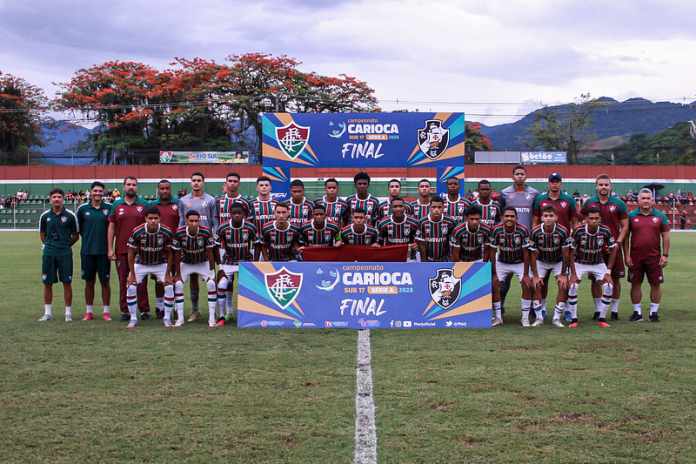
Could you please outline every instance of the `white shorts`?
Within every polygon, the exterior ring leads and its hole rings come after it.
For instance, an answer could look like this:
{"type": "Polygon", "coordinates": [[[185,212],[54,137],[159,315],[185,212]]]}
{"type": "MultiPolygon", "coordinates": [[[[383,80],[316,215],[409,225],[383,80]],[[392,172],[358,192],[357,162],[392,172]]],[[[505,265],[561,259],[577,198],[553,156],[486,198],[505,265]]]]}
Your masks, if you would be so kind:
{"type": "MultiPolygon", "coordinates": [[[[549,272],[553,272],[553,275],[556,277],[560,276],[562,271],[562,262],[554,263],[548,263],[541,261],[537,260],[536,264],[539,277],[543,279],[549,272]]],[[[532,274],[530,268],[530,275],[532,274]]]]}
{"type": "Polygon", "coordinates": [[[604,262],[598,264],[592,265],[583,264],[579,263],[575,263],[575,268],[577,276],[579,282],[586,275],[593,275],[597,281],[601,281],[608,272],[609,272],[604,262]]]}
{"type": "Polygon", "coordinates": [[[519,281],[522,282],[523,277],[524,273],[524,263],[511,264],[507,263],[503,263],[496,260],[496,275],[499,281],[502,282],[507,279],[508,275],[512,274],[516,275],[519,281]]]}
{"type": "Polygon", "coordinates": [[[230,278],[232,277],[234,273],[238,271],[239,265],[222,264],[220,267],[227,277],[230,278]]]}
{"type": "Polygon", "coordinates": [[[135,273],[136,283],[140,284],[144,280],[146,276],[151,275],[159,282],[164,283],[168,264],[164,263],[156,265],[143,265],[135,262],[135,273]]]}
{"type": "Polygon", "coordinates": [[[181,263],[180,266],[181,274],[181,278],[182,282],[186,282],[192,274],[196,274],[204,280],[208,280],[212,275],[213,271],[210,270],[209,264],[207,261],[202,263],[197,264],[193,264],[181,263]]]}

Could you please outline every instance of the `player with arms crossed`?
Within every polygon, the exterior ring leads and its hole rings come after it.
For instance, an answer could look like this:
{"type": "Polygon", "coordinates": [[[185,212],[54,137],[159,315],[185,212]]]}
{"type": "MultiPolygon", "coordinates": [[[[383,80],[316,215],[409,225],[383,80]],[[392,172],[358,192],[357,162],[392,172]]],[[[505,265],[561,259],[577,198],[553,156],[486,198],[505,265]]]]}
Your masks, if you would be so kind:
{"type": "Polygon", "coordinates": [[[662,212],[654,208],[653,193],[647,189],[640,189],[638,197],[639,208],[629,213],[629,228],[627,238],[624,243],[624,248],[631,286],[631,300],[634,311],[630,320],[638,323],[643,320],[641,305],[642,293],[641,286],[646,273],[650,287],[650,307],[649,318],[651,322],[659,322],[658,312],[662,294],[661,285],[664,281],[663,268],[667,266],[670,247],[670,225],[667,216],[662,212]]]}
{"type": "Polygon", "coordinates": [[[400,245],[407,244],[409,248],[409,256],[415,256],[415,252],[417,248],[415,237],[418,229],[418,222],[415,218],[406,215],[406,204],[401,197],[390,198],[390,209],[391,213],[379,221],[377,228],[379,237],[379,243],[382,245],[400,245]]]}
{"type": "MultiPolygon", "coordinates": [[[[208,292],[209,327],[215,327],[216,323],[217,290],[215,280],[215,259],[214,255],[215,241],[211,232],[207,227],[200,225],[200,215],[197,211],[192,209],[186,213],[186,225],[178,228],[174,236],[171,247],[173,252],[175,301],[177,319],[174,326],[179,327],[184,324],[184,285],[189,278],[200,279],[205,281],[208,292]]],[[[171,327],[171,306],[168,314],[165,306],[164,327],[171,327]]]]}
{"type": "Polygon", "coordinates": [[[454,221],[450,218],[443,215],[444,205],[443,199],[436,195],[432,195],[429,202],[430,208],[430,212],[419,221],[418,228],[416,232],[416,241],[419,248],[421,261],[428,262],[448,261],[450,256],[449,244],[450,236],[455,227],[454,221]]]}
{"type": "Polygon", "coordinates": [[[351,245],[361,245],[377,247],[379,246],[378,235],[377,229],[367,224],[367,214],[365,210],[358,208],[352,210],[351,215],[352,223],[341,230],[341,239],[344,244],[351,245]]]}
{"type": "Polygon", "coordinates": [[[339,182],[334,178],[329,178],[324,183],[324,187],[325,193],[322,198],[315,201],[315,205],[322,205],[325,209],[326,217],[329,222],[332,222],[337,225],[340,229],[348,223],[348,205],[346,201],[338,197],[339,191],[339,182]]]}
{"type": "Polygon", "coordinates": [[[160,223],[160,214],[158,209],[153,206],[145,209],[145,223],[135,228],[128,240],[128,258],[129,272],[127,280],[127,301],[130,318],[128,329],[136,329],[138,322],[137,289],[136,285],[141,283],[149,275],[153,276],[156,281],[164,285],[164,310],[170,314],[174,305],[173,264],[171,245],[173,237],[172,232],[160,223]]]}
{"type": "Polygon", "coordinates": [[[285,203],[279,203],[275,205],[275,220],[265,225],[262,235],[263,246],[262,249],[263,256],[265,261],[287,261],[296,260],[300,239],[300,231],[288,221],[290,207],[285,203]]]}

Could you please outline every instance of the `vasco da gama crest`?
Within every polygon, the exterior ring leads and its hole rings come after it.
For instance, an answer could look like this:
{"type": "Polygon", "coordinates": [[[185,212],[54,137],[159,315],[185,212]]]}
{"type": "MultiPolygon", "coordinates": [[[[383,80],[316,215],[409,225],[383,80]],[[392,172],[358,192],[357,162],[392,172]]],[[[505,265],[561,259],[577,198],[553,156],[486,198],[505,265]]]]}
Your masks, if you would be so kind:
{"type": "Polygon", "coordinates": [[[286,155],[292,159],[294,159],[302,153],[306,146],[310,135],[310,127],[300,126],[293,121],[282,127],[276,127],[275,131],[278,144],[281,149],[286,155]]]}
{"type": "Polygon", "coordinates": [[[267,292],[271,299],[283,310],[293,303],[299,294],[303,280],[303,274],[299,273],[293,273],[284,267],[274,273],[264,275],[265,283],[267,292]]]}
{"type": "Polygon", "coordinates": [[[452,269],[438,269],[435,277],[429,278],[429,291],[432,299],[437,305],[446,309],[448,308],[456,302],[460,294],[461,286],[461,278],[454,278],[454,273],[452,269]]]}
{"type": "Polygon", "coordinates": [[[424,128],[418,130],[418,143],[422,152],[430,159],[435,159],[446,150],[449,140],[449,129],[442,128],[442,121],[435,119],[427,120],[424,128]]]}

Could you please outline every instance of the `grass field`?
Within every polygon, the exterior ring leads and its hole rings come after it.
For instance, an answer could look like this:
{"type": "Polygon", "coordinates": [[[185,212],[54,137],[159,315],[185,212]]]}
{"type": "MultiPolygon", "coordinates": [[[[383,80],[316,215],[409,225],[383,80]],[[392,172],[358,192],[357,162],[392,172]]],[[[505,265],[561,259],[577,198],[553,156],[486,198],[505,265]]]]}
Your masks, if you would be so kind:
{"type": "MultiPolygon", "coordinates": [[[[34,322],[42,313],[38,233],[0,233],[3,292],[0,301],[0,420],[5,440],[0,453],[0,462],[106,462],[347,463],[353,460],[356,333],[349,331],[266,331],[207,328],[205,322],[190,324],[175,332],[163,329],[157,320],[143,323],[137,333],[126,332],[124,322],[34,322]]],[[[516,324],[518,312],[510,309],[503,328],[489,331],[372,331],[372,357],[379,463],[536,462],[646,462],[675,463],[696,462],[696,318],[692,315],[696,293],[693,283],[696,235],[674,235],[660,324],[626,322],[631,309],[626,297],[621,303],[622,320],[602,332],[587,322],[576,331],[542,328],[524,330],[516,324]]],[[[82,282],[76,281],[74,311],[76,318],[83,313],[82,282]]],[[[581,291],[580,313],[585,320],[591,315],[587,285],[581,291]]],[[[62,293],[57,286],[53,314],[62,314],[62,293]]],[[[518,298],[513,292],[508,306],[518,298]]]]}

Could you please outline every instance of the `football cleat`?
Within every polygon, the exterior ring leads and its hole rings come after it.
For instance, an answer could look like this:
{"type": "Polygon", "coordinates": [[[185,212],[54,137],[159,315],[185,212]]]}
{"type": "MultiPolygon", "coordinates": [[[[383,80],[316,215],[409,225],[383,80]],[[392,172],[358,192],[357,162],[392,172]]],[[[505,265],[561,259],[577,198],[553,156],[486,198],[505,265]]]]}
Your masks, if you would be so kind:
{"type": "Polygon", "coordinates": [[[200,312],[196,311],[195,311],[193,312],[192,312],[188,319],[188,322],[194,322],[198,320],[200,316],[200,312]]]}
{"type": "Polygon", "coordinates": [[[632,322],[640,322],[644,321],[644,319],[642,315],[635,311],[634,311],[629,320],[632,322]]]}
{"type": "Polygon", "coordinates": [[[522,327],[529,328],[530,326],[530,324],[529,319],[525,318],[523,318],[522,317],[521,322],[522,327]]]}
{"type": "Polygon", "coordinates": [[[659,322],[659,318],[658,313],[651,313],[649,316],[650,323],[651,322],[659,322]]]}
{"type": "Polygon", "coordinates": [[[128,324],[127,329],[131,330],[136,328],[138,324],[138,321],[136,320],[130,320],[128,324]]]}
{"type": "Polygon", "coordinates": [[[553,319],[552,321],[552,325],[559,328],[563,328],[565,327],[561,321],[560,319],[553,319]]]}
{"type": "Polygon", "coordinates": [[[216,326],[219,327],[224,327],[225,323],[225,319],[224,318],[220,318],[216,323],[216,326]]]}
{"type": "Polygon", "coordinates": [[[603,328],[607,328],[612,327],[604,320],[599,320],[598,324],[598,327],[603,328]]]}
{"type": "Polygon", "coordinates": [[[112,321],[111,316],[109,312],[104,312],[102,316],[102,319],[105,321],[112,321]]]}
{"type": "Polygon", "coordinates": [[[72,322],[72,314],[70,313],[65,313],[65,322],[72,322]]]}
{"type": "Polygon", "coordinates": [[[599,320],[600,316],[600,312],[596,311],[595,313],[594,311],[593,318],[591,319],[595,320],[599,320]]]}
{"type": "Polygon", "coordinates": [[[163,322],[164,327],[167,328],[171,328],[172,326],[172,324],[170,320],[168,319],[164,319],[163,322]]]}
{"type": "Polygon", "coordinates": [[[492,321],[492,327],[502,326],[503,324],[503,320],[500,318],[494,318],[492,321]]]}
{"type": "Polygon", "coordinates": [[[217,324],[213,322],[214,323],[210,323],[210,321],[208,325],[210,329],[211,328],[216,328],[217,326],[217,324]]]}
{"type": "Polygon", "coordinates": [[[611,312],[611,320],[614,321],[618,321],[619,319],[618,312],[611,312]]]}
{"type": "Polygon", "coordinates": [[[544,324],[544,320],[542,318],[538,318],[530,325],[533,327],[538,327],[543,325],[544,324]]]}
{"type": "Polygon", "coordinates": [[[183,326],[185,322],[184,319],[177,319],[174,325],[174,327],[181,327],[183,326]]]}
{"type": "Polygon", "coordinates": [[[579,327],[579,322],[577,321],[572,321],[568,326],[569,328],[574,329],[579,327]]]}
{"type": "Polygon", "coordinates": [[[149,320],[151,317],[149,313],[150,312],[142,312],[140,318],[142,320],[149,320]]]}
{"type": "Polygon", "coordinates": [[[41,322],[49,321],[53,320],[53,316],[49,314],[44,314],[44,315],[36,321],[41,322]]]}
{"type": "Polygon", "coordinates": [[[86,312],[82,319],[84,321],[90,321],[94,319],[93,313],[89,312],[86,312]]]}

